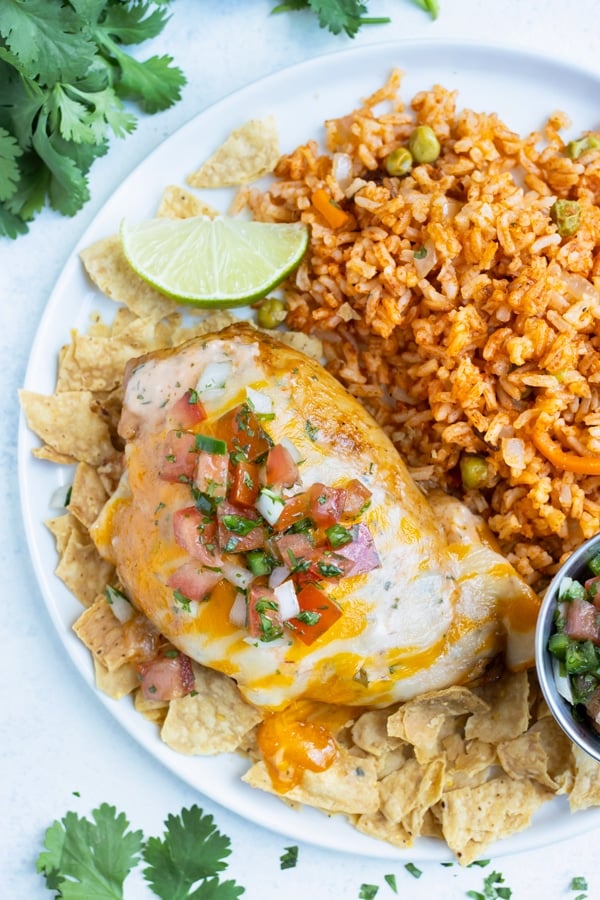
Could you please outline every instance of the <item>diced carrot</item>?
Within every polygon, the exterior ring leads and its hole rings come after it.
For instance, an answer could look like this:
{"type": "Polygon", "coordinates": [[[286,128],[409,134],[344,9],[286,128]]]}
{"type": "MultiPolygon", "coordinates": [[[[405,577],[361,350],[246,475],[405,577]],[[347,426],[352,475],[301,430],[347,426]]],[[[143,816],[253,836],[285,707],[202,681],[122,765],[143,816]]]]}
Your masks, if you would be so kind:
{"type": "Polygon", "coordinates": [[[320,213],[330,226],[335,229],[339,228],[346,224],[349,218],[348,214],[337,204],[324,188],[318,188],[311,196],[311,201],[316,210],[320,213]]]}

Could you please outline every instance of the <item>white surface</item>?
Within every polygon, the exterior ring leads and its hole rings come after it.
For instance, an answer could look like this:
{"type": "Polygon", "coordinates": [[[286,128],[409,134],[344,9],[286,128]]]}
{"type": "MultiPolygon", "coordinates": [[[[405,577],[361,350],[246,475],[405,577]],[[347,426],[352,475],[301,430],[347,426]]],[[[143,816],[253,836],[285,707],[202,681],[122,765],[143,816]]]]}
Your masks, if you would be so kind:
{"type": "MultiPolygon", "coordinates": [[[[244,885],[250,900],[271,900],[284,891],[288,898],[358,897],[361,882],[380,884],[379,898],[394,896],[382,876],[395,872],[401,896],[463,898],[467,890],[480,889],[488,869],[443,868],[436,862],[419,863],[424,875],[417,881],[403,871],[403,862],[353,856],[301,843],[297,868],[280,872],[279,855],[290,840],[241,819],[205,797],[171,773],[135,742],[85,685],[67,656],[43,604],[26,547],[18,503],[16,472],[17,389],[22,383],[37,324],[60,270],[90,222],[127,175],[169,134],[191,117],[231,91],[297,61],[340,50],[397,40],[454,38],[529,49],[569,64],[583,65],[600,75],[600,15],[596,0],[579,0],[575,8],[558,0],[523,3],[519,0],[441,0],[441,15],[435,23],[407,2],[369,2],[370,15],[392,15],[393,24],[363,29],[354,42],[320,30],[310,15],[268,16],[272,2],[228,2],[201,5],[197,0],[174,0],[169,28],[142,52],[171,52],[186,72],[189,81],[182,102],[166,113],[141,120],[137,131],[123,142],[114,142],[110,153],[92,168],[90,203],[71,221],[47,212],[35,222],[29,235],[13,243],[0,239],[2,397],[6,406],[2,442],[6,507],[2,520],[0,555],[5,580],[0,614],[4,639],[2,659],[5,710],[1,744],[3,817],[0,826],[0,896],[36,899],[49,896],[34,868],[45,828],[71,808],[84,815],[105,800],[126,811],[134,827],[142,827],[148,835],[160,833],[165,816],[195,802],[214,814],[219,828],[231,837],[233,849],[228,875],[244,885]]],[[[590,897],[600,896],[600,881],[591,852],[600,835],[598,829],[552,846],[502,858],[494,867],[502,871],[516,898],[544,895],[548,898],[574,897],[568,886],[574,874],[588,877],[590,897]]],[[[516,127],[535,125],[519,87],[519,73],[511,68],[508,89],[490,97],[489,109],[514,110],[516,127]]],[[[566,83],[543,65],[540,71],[540,96],[547,97],[551,85],[557,107],[566,83]]],[[[151,897],[139,878],[127,880],[126,898],[151,897]]],[[[597,120],[587,123],[591,127],[600,125],[600,103],[597,120]]]]}
{"type": "MultiPolygon", "coordinates": [[[[382,85],[395,64],[406,72],[402,92],[407,98],[437,82],[459,89],[460,104],[477,109],[495,109],[514,130],[529,131],[541,124],[545,115],[557,108],[570,109],[572,137],[576,137],[596,118],[600,79],[572,67],[528,53],[479,46],[473,43],[416,41],[360,47],[315,58],[275,73],[234,93],[193,118],[149,155],[114,193],[78,242],[83,247],[117,230],[124,215],[136,222],[155,214],[167,171],[170,183],[183,184],[188,173],[249,115],[259,118],[271,113],[276,119],[282,150],[288,150],[311,137],[321,138],[323,119],[352,110],[358,99],[382,85]],[[522,101],[518,109],[511,100],[517,90],[522,101]]],[[[156,727],[141,717],[126,700],[119,704],[101,697],[110,713],[154,756],[193,787],[251,821],[267,823],[275,832],[337,850],[404,861],[452,858],[443,844],[435,840],[419,840],[414,848],[404,852],[360,834],[341,817],[330,819],[309,809],[300,814],[274,798],[254,791],[239,780],[247,764],[237,756],[198,758],[174,753],[161,741],[156,727]]],[[[79,604],[53,574],[56,557],[54,540],[42,522],[54,514],[47,502],[72,472],[32,458],[31,449],[40,443],[22,423],[19,445],[19,472],[26,530],[39,583],[61,641],[86,681],[93,687],[93,670],[90,655],[70,629],[80,610],[79,604]]],[[[32,349],[25,386],[46,395],[54,391],[56,360],[61,345],[68,340],[69,326],[85,330],[93,310],[111,316],[115,306],[89,287],[77,251],[73,251],[49,300],[32,349]]],[[[566,815],[566,799],[562,798],[541,808],[532,827],[492,849],[501,855],[539,846],[600,824],[600,808],[579,816],[566,815]]],[[[229,197],[220,197],[225,211],[229,197]]]]}

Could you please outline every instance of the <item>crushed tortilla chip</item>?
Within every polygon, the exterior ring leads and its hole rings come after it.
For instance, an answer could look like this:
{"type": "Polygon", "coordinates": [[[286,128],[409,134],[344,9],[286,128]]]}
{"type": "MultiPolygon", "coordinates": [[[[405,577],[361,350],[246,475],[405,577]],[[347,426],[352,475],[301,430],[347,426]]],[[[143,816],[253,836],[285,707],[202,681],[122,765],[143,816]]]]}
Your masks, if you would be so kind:
{"type": "Polygon", "coordinates": [[[569,795],[569,804],[571,811],[582,810],[594,806],[600,806],[600,765],[584,751],[573,745],[573,753],[575,768],[575,779],[569,795]]]}
{"type": "Polygon", "coordinates": [[[552,717],[546,717],[536,723],[525,733],[510,741],[498,743],[498,754],[500,762],[506,772],[514,778],[531,778],[555,793],[565,793],[572,788],[574,777],[574,767],[571,743],[552,717]]]}
{"type": "Polygon", "coordinates": [[[108,427],[92,410],[93,395],[88,391],[67,391],[48,396],[21,389],[19,396],[29,427],[49,446],[61,454],[68,455],[72,459],[86,462],[95,467],[115,456],[115,451],[111,442],[108,427]]]}
{"type": "Polygon", "coordinates": [[[275,120],[272,115],[260,120],[252,119],[231,133],[221,146],[194,172],[188,176],[187,181],[190,186],[198,188],[213,188],[242,185],[256,180],[273,171],[279,159],[280,154],[278,134],[275,120]]]}
{"type": "Polygon", "coordinates": [[[62,548],[55,573],[72,593],[84,606],[89,607],[113,576],[114,570],[113,566],[101,558],[87,531],[74,515],[68,513],[60,517],[65,521],[59,526],[49,524],[55,519],[46,523],[62,548]]]}
{"type": "Polygon", "coordinates": [[[477,694],[487,705],[487,709],[474,712],[467,722],[465,729],[466,738],[476,737],[483,741],[497,743],[517,737],[527,729],[529,721],[529,681],[526,671],[506,674],[503,678],[476,689],[477,694]]]}
{"type": "Polygon", "coordinates": [[[261,713],[244,701],[235,684],[229,677],[192,663],[195,677],[195,689],[193,693],[171,701],[161,732],[162,739],[171,747],[181,753],[206,755],[235,751],[246,735],[262,718],[261,713]]]}
{"type": "Polygon", "coordinates": [[[214,218],[219,215],[218,211],[184,188],[171,185],[164,189],[160,205],[156,216],[177,219],[183,219],[198,216],[203,216],[214,218]]]}
{"type": "Polygon", "coordinates": [[[82,461],[76,468],[69,501],[69,512],[78,519],[85,528],[89,528],[99,514],[109,496],[97,469],[82,461]]]}
{"type": "Polygon", "coordinates": [[[468,865],[483,855],[492,842],[525,829],[530,823],[533,813],[553,795],[535,782],[524,780],[516,781],[504,775],[472,788],[464,788],[446,793],[440,802],[442,811],[441,819],[443,835],[448,845],[462,865],[468,865]]]}
{"type": "Polygon", "coordinates": [[[74,631],[80,639],[90,650],[96,659],[104,665],[108,672],[113,672],[129,661],[131,653],[129,642],[122,624],[113,613],[111,607],[104,594],[100,594],[93,603],[77,620],[72,627],[74,631]]]}
{"type": "Polygon", "coordinates": [[[415,759],[408,759],[403,767],[387,776],[379,782],[379,789],[381,808],[384,815],[389,821],[402,824],[410,836],[417,837],[421,832],[425,813],[441,799],[444,785],[445,762],[442,756],[422,765],[415,759]]]}
{"type": "Polygon", "coordinates": [[[133,692],[139,685],[139,677],[137,671],[131,663],[126,663],[111,672],[94,656],[95,683],[97,688],[112,699],[119,700],[133,692]]]}
{"type": "MultiPolygon", "coordinates": [[[[316,807],[330,813],[361,814],[373,815],[377,810],[379,805],[374,759],[370,758],[361,758],[342,750],[336,756],[331,766],[322,772],[305,771],[301,784],[293,787],[283,795],[285,799],[316,807]]],[[[264,762],[260,761],[255,764],[242,776],[242,780],[252,786],[270,793],[277,793],[264,762]]]]}

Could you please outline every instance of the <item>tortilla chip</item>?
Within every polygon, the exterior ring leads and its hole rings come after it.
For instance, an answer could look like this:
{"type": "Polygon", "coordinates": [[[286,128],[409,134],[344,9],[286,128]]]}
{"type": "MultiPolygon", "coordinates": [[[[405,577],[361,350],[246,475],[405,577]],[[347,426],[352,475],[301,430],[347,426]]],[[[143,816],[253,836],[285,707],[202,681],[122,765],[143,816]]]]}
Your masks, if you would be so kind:
{"type": "Polygon", "coordinates": [[[494,745],[479,740],[463,741],[460,752],[455,754],[451,764],[447,768],[445,787],[445,791],[469,787],[474,787],[488,781],[498,763],[498,755],[494,745]]]}
{"type": "Polygon", "coordinates": [[[465,738],[477,738],[492,744],[514,739],[527,730],[529,722],[529,681],[526,671],[512,674],[506,674],[500,679],[476,689],[477,694],[488,705],[486,710],[474,711],[465,726],[465,738]]]}
{"type": "Polygon", "coordinates": [[[57,538],[57,548],[59,548],[59,560],[55,573],[72,593],[84,606],[89,607],[113,576],[114,570],[112,565],[101,558],[87,531],[73,515],[68,513],[60,518],[67,520],[60,526],[55,526],[56,519],[46,523],[57,538]]]}
{"type": "Polygon", "coordinates": [[[45,524],[54,536],[56,543],[56,547],[59,557],[63,555],[73,528],[73,516],[63,513],[55,518],[46,520],[45,524]]]}
{"type": "Polygon", "coordinates": [[[267,330],[267,333],[272,335],[274,338],[319,362],[323,363],[323,345],[320,339],[300,332],[290,331],[281,331],[267,330]]]}
{"type": "Polygon", "coordinates": [[[503,742],[498,745],[498,754],[500,762],[507,774],[514,778],[530,778],[558,794],[566,793],[572,786],[574,778],[574,765],[570,741],[552,718],[544,718],[535,724],[524,734],[508,742],[503,742]]]}
{"type": "Polygon", "coordinates": [[[57,452],[55,449],[47,445],[32,449],[32,454],[35,458],[57,464],[68,465],[72,465],[78,461],[73,456],[66,454],[57,452]]]}
{"type": "Polygon", "coordinates": [[[442,813],[442,829],[445,840],[462,865],[468,865],[483,855],[492,842],[523,830],[529,825],[533,814],[552,794],[536,783],[528,780],[516,781],[504,775],[472,788],[464,788],[446,793],[440,802],[442,813]]]}
{"type": "Polygon", "coordinates": [[[190,186],[198,188],[214,188],[241,185],[254,181],[273,171],[280,157],[279,144],[276,123],[273,115],[261,120],[250,120],[234,131],[198,170],[188,176],[187,181],[190,186]]]}
{"type": "Polygon", "coordinates": [[[29,427],[48,445],[61,454],[69,455],[73,459],[86,462],[93,466],[98,466],[115,455],[107,425],[92,411],[93,395],[88,391],[68,391],[50,396],[46,396],[21,389],[19,396],[29,427]]]}
{"type": "Polygon", "coordinates": [[[381,810],[388,820],[395,823],[402,823],[408,834],[415,837],[420,834],[426,811],[441,799],[444,784],[445,762],[442,756],[422,766],[416,759],[409,759],[402,768],[388,776],[379,782],[379,791],[381,810]]]}
{"type": "Polygon", "coordinates": [[[219,215],[218,211],[184,188],[171,185],[164,189],[160,205],[157,212],[157,216],[178,219],[183,219],[198,216],[203,216],[214,218],[219,215]]]}
{"type": "Polygon", "coordinates": [[[414,842],[414,838],[401,823],[390,822],[383,814],[380,810],[372,814],[364,814],[357,817],[352,823],[357,830],[375,839],[385,841],[400,848],[408,848],[412,846],[414,842]]]}
{"type": "Polygon", "coordinates": [[[274,787],[265,764],[261,761],[252,766],[242,777],[243,781],[256,788],[281,796],[288,801],[294,801],[319,808],[329,813],[362,814],[372,815],[377,811],[379,804],[374,760],[370,758],[359,758],[340,748],[332,765],[324,771],[318,772],[305,771],[301,784],[294,787],[282,795],[274,787]]]}
{"type": "Polygon", "coordinates": [[[572,750],[575,767],[575,777],[572,789],[569,796],[569,805],[572,812],[595,806],[600,806],[600,764],[574,744],[572,750]]]}
{"type": "Polygon", "coordinates": [[[73,630],[79,638],[105,667],[108,672],[114,672],[129,661],[132,652],[122,624],[113,613],[111,607],[104,594],[99,594],[93,604],[76,620],[73,626],[73,630]]]}
{"type": "Polygon", "coordinates": [[[163,700],[156,700],[145,697],[141,689],[134,694],[134,706],[136,711],[141,713],[144,717],[158,726],[162,726],[166,716],[171,701],[163,700]]]}
{"type": "Polygon", "coordinates": [[[134,691],[139,685],[139,677],[137,672],[133,665],[129,663],[124,664],[117,669],[111,672],[94,656],[95,683],[97,688],[113,699],[118,700],[134,691]]]}
{"type": "Polygon", "coordinates": [[[109,496],[96,469],[83,461],[77,466],[74,478],[69,501],[69,512],[77,518],[86,529],[95,521],[109,496]]]}
{"type": "Polygon", "coordinates": [[[400,738],[393,737],[388,734],[387,725],[389,713],[386,709],[368,710],[360,716],[351,729],[351,735],[355,745],[365,751],[378,757],[403,745],[400,738]]]}
{"type": "Polygon", "coordinates": [[[235,751],[247,733],[262,719],[262,715],[253,707],[245,702],[232,679],[218,672],[193,664],[195,679],[195,694],[172,700],[161,733],[162,740],[179,753],[205,755],[235,751]]]}
{"type": "Polygon", "coordinates": [[[429,692],[403,704],[388,720],[388,734],[402,738],[414,746],[416,758],[423,762],[432,757],[439,756],[442,750],[442,741],[457,728],[462,728],[462,716],[469,713],[487,711],[487,704],[466,687],[455,686],[442,690],[429,692]]]}
{"type": "Polygon", "coordinates": [[[212,333],[217,332],[239,320],[233,314],[225,310],[212,313],[202,320],[197,322],[190,326],[181,326],[173,330],[171,337],[173,347],[182,343],[193,338],[212,333]]]}
{"type": "Polygon", "coordinates": [[[161,294],[136,274],[127,261],[123,252],[120,237],[115,235],[96,242],[81,252],[81,260],[89,277],[107,297],[126,306],[142,318],[149,318],[156,322],[175,311],[177,306],[174,301],[161,294]]]}

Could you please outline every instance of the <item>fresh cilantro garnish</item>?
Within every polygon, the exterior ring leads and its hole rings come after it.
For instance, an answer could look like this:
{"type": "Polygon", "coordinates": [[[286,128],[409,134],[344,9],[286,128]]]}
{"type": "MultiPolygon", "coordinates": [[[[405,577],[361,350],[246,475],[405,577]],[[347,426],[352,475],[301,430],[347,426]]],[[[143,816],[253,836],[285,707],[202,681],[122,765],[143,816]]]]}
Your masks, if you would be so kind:
{"type": "Polygon", "coordinates": [[[163,839],[153,837],[148,840],[143,851],[143,859],[149,866],[142,872],[156,895],[166,900],[235,900],[246,890],[231,880],[220,882],[218,874],[228,867],[224,861],[231,853],[229,838],[219,832],[212,816],[205,814],[196,804],[189,809],[182,809],[180,816],[169,815],[165,821],[166,831],[163,839]]]}
{"type": "MultiPolygon", "coordinates": [[[[273,8],[271,13],[279,13],[304,10],[310,10],[318,17],[319,25],[337,35],[343,31],[351,38],[355,37],[358,31],[363,25],[374,24],[388,24],[392,20],[388,17],[369,17],[365,15],[368,11],[367,4],[358,0],[286,0],[273,8]]],[[[438,0],[413,0],[420,8],[429,13],[433,20],[437,17],[439,10],[438,0]]]]}
{"type": "Polygon", "coordinates": [[[422,870],[421,870],[416,866],[412,863],[408,862],[405,866],[406,871],[415,878],[420,878],[422,874],[422,870]]]}
{"type": "Polygon", "coordinates": [[[510,888],[501,886],[504,882],[504,878],[502,874],[494,871],[484,879],[483,888],[483,893],[475,891],[468,891],[466,896],[474,900],[509,900],[513,894],[510,888]]]}
{"type": "Polygon", "coordinates": [[[13,238],[27,231],[27,224],[47,204],[64,215],[74,215],[89,198],[87,174],[95,159],[106,154],[111,136],[122,137],[136,128],[136,117],[123,106],[123,99],[133,100],[147,114],[165,109],[178,100],[185,78],[170,56],[154,57],[139,62],[122,48],[158,36],[168,20],[165,0],[131,0],[127,3],[99,0],[3,0],[0,21],[0,234],[13,238]]]}
{"type": "Polygon", "coordinates": [[[359,900],[373,900],[379,891],[379,887],[376,885],[364,883],[360,886],[359,895],[358,894],[359,900]]]}
{"type": "Polygon", "coordinates": [[[293,868],[297,865],[298,855],[298,851],[299,849],[297,845],[293,845],[284,848],[284,852],[280,857],[280,869],[285,870],[283,869],[293,868]]]}
{"type": "Polygon", "coordinates": [[[577,876],[572,878],[570,885],[570,889],[574,891],[584,891],[588,889],[588,884],[586,878],[581,876],[577,876]]]}
{"type": "Polygon", "coordinates": [[[37,871],[45,876],[47,888],[61,892],[57,895],[67,900],[93,896],[97,900],[116,900],[123,896],[123,884],[128,874],[138,863],[143,842],[142,831],[128,831],[129,823],[123,813],[117,814],[115,808],[103,803],[99,808],[92,811],[93,822],[68,811],[61,821],[56,821],[46,830],[45,841],[46,852],[40,853],[37,862],[37,871]]]}
{"type": "Polygon", "coordinates": [[[398,893],[396,877],[393,873],[384,875],[384,879],[394,893],[398,893]]]}

